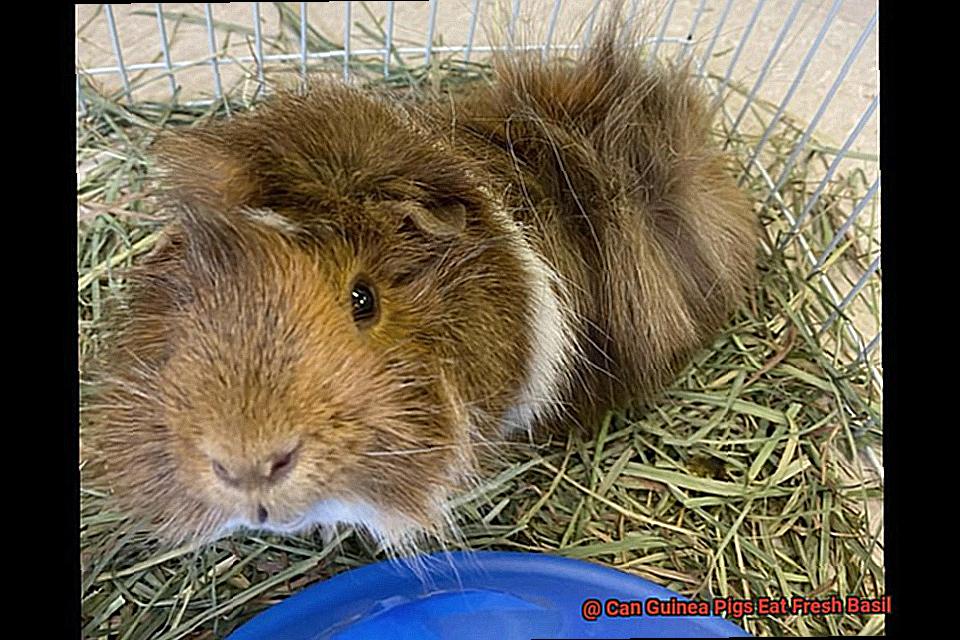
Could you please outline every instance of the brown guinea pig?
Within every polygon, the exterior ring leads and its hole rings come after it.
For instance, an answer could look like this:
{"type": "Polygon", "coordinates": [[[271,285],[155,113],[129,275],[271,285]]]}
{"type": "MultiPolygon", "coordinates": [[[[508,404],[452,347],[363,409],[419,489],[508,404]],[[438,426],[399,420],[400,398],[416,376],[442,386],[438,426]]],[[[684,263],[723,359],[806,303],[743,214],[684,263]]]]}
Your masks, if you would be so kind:
{"type": "Polygon", "coordinates": [[[476,480],[483,453],[512,433],[545,428],[591,428],[604,410],[651,398],[722,327],[753,281],[758,228],[750,202],[737,188],[710,137],[711,113],[685,71],[652,66],[639,52],[615,47],[611,30],[573,64],[512,55],[499,58],[494,81],[433,100],[404,101],[336,84],[276,97],[253,111],[171,135],[156,147],[169,191],[170,220],[162,244],[130,272],[124,302],[115,310],[96,372],[97,385],[84,433],[89,478],[108,487],[119,505],[168,541],[211,540],[242,527],[285,533],[341,523],[361,525],[388,547],[402,551],[424,534],[442,535],[452,522],[447,499],[476,480]]]}

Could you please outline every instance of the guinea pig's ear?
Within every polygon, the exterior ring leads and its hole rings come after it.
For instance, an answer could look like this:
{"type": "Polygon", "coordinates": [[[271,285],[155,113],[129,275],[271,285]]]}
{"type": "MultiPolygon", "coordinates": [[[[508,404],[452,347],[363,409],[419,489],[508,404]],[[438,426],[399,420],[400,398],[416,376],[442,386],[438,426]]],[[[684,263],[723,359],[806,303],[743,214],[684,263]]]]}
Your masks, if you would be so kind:
{"type": "Polygon", "coordinates": [[[229,211],[239,206],[256,207],[255,199],[259,190],[255,172],[251,170],[250,163],[233,153],[217,135],[210,131],[195,130],[182,132],[162,134],[152,146],[150,150],[157,160],[165,184],[176,198],[199,202],[222,211],[229,211]]]}
{"type": "Polygon", "coordinates": [[[425,205],[416,201],[406,201],[395,203],[396,210],[410,220],[424,233],[442,238],[454,237],[462,232],[466,225],[467,209],[464,203],[455,200],[450,202],[433,205],[425,205]]]}

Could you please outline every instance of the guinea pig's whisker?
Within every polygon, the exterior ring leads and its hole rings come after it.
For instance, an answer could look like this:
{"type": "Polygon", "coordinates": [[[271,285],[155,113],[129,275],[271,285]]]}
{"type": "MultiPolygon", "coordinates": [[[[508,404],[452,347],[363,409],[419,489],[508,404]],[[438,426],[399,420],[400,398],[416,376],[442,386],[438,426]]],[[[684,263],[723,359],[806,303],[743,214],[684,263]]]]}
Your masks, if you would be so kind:
{"type": "MultiPolygon", "coordinates": [[[[463,445],[437,445],[435,446],[418,448],[414,449],[404,449],[376,451],[366,451],[363,455],[374,457],[385,456],[396,456],[415,455],[447,450],[455,450],[460,449],[463,445]]],[[[475,443],[473,446],[486,447],[509,447],[530,448],[529,444],[522,442],[518,442],[502,440],[503,441],[491,441],[475,443]]]]}
{"type": "Polygon", "coordinates": [[[364,452],[364,455],[373,457],[382,456],[400,456],[420,454],[457,448],[453,445],[447,445],[445,446],[439,446],[416,449],[402,450],[364,452]]]}

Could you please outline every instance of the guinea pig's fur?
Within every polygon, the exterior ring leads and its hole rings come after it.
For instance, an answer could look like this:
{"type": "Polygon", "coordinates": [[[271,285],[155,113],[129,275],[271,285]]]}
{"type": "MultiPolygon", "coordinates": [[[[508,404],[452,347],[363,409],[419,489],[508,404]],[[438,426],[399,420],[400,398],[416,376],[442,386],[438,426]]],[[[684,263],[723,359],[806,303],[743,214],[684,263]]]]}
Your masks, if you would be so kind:
{"type": "Polygon", "coordinates": [[[452,525],[447,500],[476,480],[484,453],[513,432],[594,427],[605,410],[648,400],[721,328],[754,279],[757,224],[749,199],[735,187],[724,158],[710,141],[711,112],[684,70],[650,66],[637,51],[615,47],[616,31],[608,30],[572,65],[532,56],[500,56],[494,81],[430,100],[405,101],[332,83],[315,88],[307,95],[284,94],[247,113],[177,133],[158,143],[171,217],[160,247],[130,271],[125,297],[110,318],[84,433],[88,477],[110,489],[118,504],[167,541],[212,540],[241,527],[291,533],[314,525],[359,524],[389,547],[401,550],[423,534],[442,535],[452,525]],[[359,323],[351,312],[351,294],[358,280],[374,292],[376,316],[359,323]]]}

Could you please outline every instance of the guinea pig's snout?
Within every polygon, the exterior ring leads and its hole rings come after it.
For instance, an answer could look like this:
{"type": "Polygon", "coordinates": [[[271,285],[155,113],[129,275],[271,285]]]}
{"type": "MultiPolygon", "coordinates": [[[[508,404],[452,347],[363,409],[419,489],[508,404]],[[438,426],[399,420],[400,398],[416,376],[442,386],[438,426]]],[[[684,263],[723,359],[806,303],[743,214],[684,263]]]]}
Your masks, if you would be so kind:
{"type": "Polygon", "coordinates": [[[268,486],[277,483],[289,475],[296,465],[300,446],[294,448],[281,451],[268,456],[263,459],[246,463],[230,464],[215,458],[211,459],[212,468],[216,476],[226,485],[235,488],[248,488],[268,486]]]}

